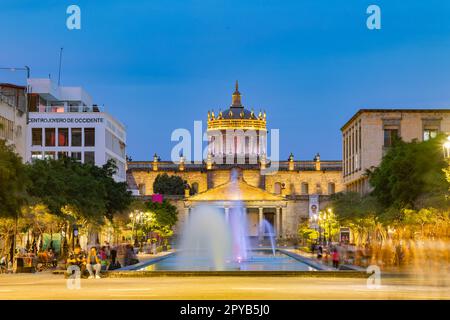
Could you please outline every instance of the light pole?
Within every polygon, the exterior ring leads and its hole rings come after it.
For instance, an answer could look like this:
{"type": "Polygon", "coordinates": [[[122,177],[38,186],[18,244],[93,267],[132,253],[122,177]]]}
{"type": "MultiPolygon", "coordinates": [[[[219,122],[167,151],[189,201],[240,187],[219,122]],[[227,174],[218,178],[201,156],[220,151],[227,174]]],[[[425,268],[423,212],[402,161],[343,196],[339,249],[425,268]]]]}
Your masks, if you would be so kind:
{"type": "Polygon", "coordinates": [[[22,67],[0,67],[0,70],[8,70],[12,72],[19,71],[26,71],[27,75],[27,79],[31,78],[30,77],[30,67],[26,66],[22,67]]]}
{"type": "Polygon", "coordinates": [[[446,159],[450,158],[450,137],[449,135],[443,145],[444,155],[444,156],[446,159]]]}
{"type": "Polygon", "coordinates": [[[137,234],[137,229],[136,224],[140,222],[137,220],[139,220],[141,216],[141,213],[136,210],[135,210],[134,214],[132,213],[129,215],[132,220],[132,237],[134,233],[134,245],[135,247],[139,245],[138,243],[137,234]]]}
{"type": "Polygon", "coordinates": [[[331,221],[333,213],[332,207],[327,209],[328,215],[327,214],[328,220],[328,228],[329,242],[331,245],[332,240],[331,235],[331,221]]]}

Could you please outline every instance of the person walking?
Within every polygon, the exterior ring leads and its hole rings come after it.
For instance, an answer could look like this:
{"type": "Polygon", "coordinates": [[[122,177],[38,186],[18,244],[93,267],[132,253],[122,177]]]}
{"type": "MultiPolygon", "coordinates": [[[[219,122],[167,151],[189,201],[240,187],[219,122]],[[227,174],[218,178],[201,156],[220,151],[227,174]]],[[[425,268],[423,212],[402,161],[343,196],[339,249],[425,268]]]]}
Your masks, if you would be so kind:
{"type": "Polygon", "coordinates": [[[333,250],[332,257],[333,267],[337,269],[339,268],[339,261],[340,259],[338,250],[335,247],[333,250]]]}

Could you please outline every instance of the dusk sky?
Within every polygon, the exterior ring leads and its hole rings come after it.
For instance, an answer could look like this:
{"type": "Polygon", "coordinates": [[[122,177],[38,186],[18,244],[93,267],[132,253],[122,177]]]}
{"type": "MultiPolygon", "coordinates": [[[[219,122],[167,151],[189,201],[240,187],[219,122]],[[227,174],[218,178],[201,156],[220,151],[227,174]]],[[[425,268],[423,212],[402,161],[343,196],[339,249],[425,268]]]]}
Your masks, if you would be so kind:
{"type": "MultiPolygon", "coordinates": [[[[243,104],[250,109],[266,109],[268,127],[280,129],[280,158],[285,160],[292,151],[296,159],[311,160],[318,151],[324,160],[341,159],[341,127],[359,108],[450,108],[450,1],[360,0],[266,0],[262,1],[216,0],[177,1],[167,0],[131,1],[1,0],[0,17],[1,36],[0,67],[30,65],[32,77],[51,77],[57,82],[59,48],[63,47],[62,85],[84,87],[99,105],[105,105],[105,110],[124,123],[127,129],[127,153],[135,160],[150,160],[155,152],[167,160],[175,143],[170,141],[171,132],[178,127],[193,130],[194,119],[206,121],[207,111],[227,108],[230,104],[235,80],[239,80],[243,104]],[[371,3],[381,6],[382,30],[369,30],[366,26],[366,9],[371,3]],[[81,7],[81,30],[67,30],[66,25],[66,9],[71,3],[81,7]]],[[[25,73],[0,70],[0,82],[25,83],[25,73]]]]}

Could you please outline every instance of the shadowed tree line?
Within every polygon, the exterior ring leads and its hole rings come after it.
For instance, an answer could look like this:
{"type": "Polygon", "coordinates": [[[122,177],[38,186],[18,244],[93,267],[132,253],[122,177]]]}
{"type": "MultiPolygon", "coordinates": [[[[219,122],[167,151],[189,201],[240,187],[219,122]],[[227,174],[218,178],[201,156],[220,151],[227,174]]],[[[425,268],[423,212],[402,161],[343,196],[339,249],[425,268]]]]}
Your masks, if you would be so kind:
{"type": "Polygon", "coordinates": [[[353,233],[353,239],[356,245],[372,246],[375,259],[385,264],[401,265],[411,262],[417,254],[417,241],[439,240],[448,241],[450,234],[449,185],[450,179],[449,162],[444,158],[443,145],[446,137],[442,135],[424,142],[413,141],[408,144],[398,138],[386,152],[379,166],[366,172],[372,189],[370,193],[363,196],[357,193],[352,192],[338,193],[332,197],[332,205],[340,225],[350,227],[353,233]]]}
{"type": "Polygon", "coordinates": [[[15,154],[13,149],[0,139],[0,238],[4,252],[10,250],[9,255],[13,253],[15,233],[27,231],[30,239],[29,246],[36,245],[36,239],[42,236],[44,232],[64,234],[62,246],[67,249],[72,240],[74,226],[79,226],[87,228],[96,228],[112,221],[115,215],[127,210],[132,201],[131,193],[127,191],[127,186],[125,182],[117,182],[112,178],[117,169],[113,160],[108,161],[102,168],[89,164],[83,164],[67,157],[56,160],[37,160],[30,164],[23,164],[19,156],[15,154]]]}

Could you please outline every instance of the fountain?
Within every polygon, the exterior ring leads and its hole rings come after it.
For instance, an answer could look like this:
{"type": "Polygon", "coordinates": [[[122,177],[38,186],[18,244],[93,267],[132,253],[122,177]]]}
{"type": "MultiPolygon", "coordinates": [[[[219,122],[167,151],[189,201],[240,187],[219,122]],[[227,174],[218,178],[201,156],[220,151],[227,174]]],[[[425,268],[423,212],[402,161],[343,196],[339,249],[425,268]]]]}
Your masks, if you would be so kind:
{"type": "Polygon", "coordinates": [[[275,255],[276,250],[275,247],[275,233],[272,225],[265,219],[263,219],[262,224],[263,224],[262,227],[265,233],[269,235],[270,242],[273,255],[275,255]]]}
{"type": "Polygon", "coordinates": [[[247,214],[239,188],[242,178],[241,171],[232,169],[231,179],[228,189],[224,191],[224,196],[233,205],[228,208],[228,213],[224,212],[223,203],[218,203],[193,207],[186,223],[185,224],[176,254],[171,255],[158,262],[149,264],[138,270],[156,270],[197,271],[236,271],[311,270],[311,267],[291,257],[276,251],[274,230],[271,224],[266,220],[262,221],[261,229],[269,236],[272,250],[252,250],[249,243],[247,214]]]}
{"type": "Polygon", "coordinates": [[[214,270],[223,270],[227,259],[232,254],[231,235],[228,227],[223,215],[218,208],[203,205],[194,208],[190,215],[189,220],[185,225],[182,235],[180,248],[180,253],[178,257],[179,263],[183,264],[189,269],[195,269],[204,265],[208,265],[212,266],[214,270]]]}
{"type": "MultiPolygon", "coordinates": [[[[245,208],[241,201],[237,201],[233,207],[229,208],[229,213],[226,219],[223,215],[222,210],[216,207],[203,205],[194,208],[184,229],[180,247],[181,251],[180,258],[191,267],[202,259],[206,259],[210,261],[216,270],[221,270],[226,262],[230,262],[239,263],[248,259],[248,253],[249,249],[247,218],[245,208]]],[[[240,178],[238,170],[232,170],[231,177],[231,182],[237,182],[240,178]]],[[[229,193],[239,196],[239,190],[234,187],[237,184],[231,183],[229,193]]]]}

